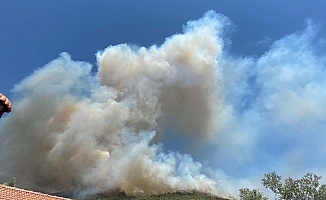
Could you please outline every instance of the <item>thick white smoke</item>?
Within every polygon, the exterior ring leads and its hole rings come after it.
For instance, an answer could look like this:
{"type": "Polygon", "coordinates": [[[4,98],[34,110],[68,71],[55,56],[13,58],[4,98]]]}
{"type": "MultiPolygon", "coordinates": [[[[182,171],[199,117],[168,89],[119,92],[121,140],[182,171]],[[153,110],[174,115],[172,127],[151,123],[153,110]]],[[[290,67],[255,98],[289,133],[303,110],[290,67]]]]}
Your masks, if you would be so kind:
{"type": "Polygon", "coordinates": [[[160,46],[140,47],[123,44],[109,47],[97,54],[99,68],[96,74],[91,72],[92,67],[89,63],[72,61],[68,54],[64,53],[57,59],[32,74],[14,88],[15,99],[12,113],[2,120],[0,132],[1,158],[0,173],[17,177],[18,181],[29,181],[32,186],[39,189],[65,190],[69,188],[74,191],[92,193],[122,190],[131,195],[155,194],[183,190],[206,192],[223,196],[230,194],[236,195],[239,187],[257,187],[264,172],[276,171],[285,176],[297,176],[310,171],[325,176],[326,161],[324,141],[326,137],[326,107],[324,101],[326,96],[324,40],[317,38],[319,28],[309,21],[305,30],[290,35],[274,43],[269,51],[259,58],[233,56],[224,50],[223,39],[225,30],[230,24],[226,18],[211,11],[202,18],[188,23],[183,33],[170,37],[160,46]],[[178,153],[187,152],[193,155],[178,153]]]}
{"type": "Polygon", "coordinates": [[[220,90],[217,85],[219,76],[216,70],[217,60],[222,50],[222,43],[219,36],[224,22],[216,19],[221,17],[210,11],[203,19],[188,23],[184,34],[172,36],[160,47],[154,46],[147,48],[132,47],[124,44],[112,46],[97,54],[99,69],[95,77],[91,72],[92,67],[89,63],[72,61],[68,54],[64,53],[57,59],[37,71],[14,87],[16,98],[14,112],[3,121],[0,132],[2,144],[1,159],[1,171],[7,175],[14,176],[20,181],[29,181],[34,188],[62,190],[70,188],[76,191],[99,192],[109,192],[117,189],[122,190],[129,195],[139,195],[156,194],[184,190],[217,194],[215,182],[201,172],[202,166],[188,155],[183,155],[177,152],[164,153],[158,142],[164,137],[164,130],[169,127],[186,136],[202,140],[213,138],[215,133],[221,125],[219,121],[219,113],[223,106],[223,100],[218,97],[220,90]]]}

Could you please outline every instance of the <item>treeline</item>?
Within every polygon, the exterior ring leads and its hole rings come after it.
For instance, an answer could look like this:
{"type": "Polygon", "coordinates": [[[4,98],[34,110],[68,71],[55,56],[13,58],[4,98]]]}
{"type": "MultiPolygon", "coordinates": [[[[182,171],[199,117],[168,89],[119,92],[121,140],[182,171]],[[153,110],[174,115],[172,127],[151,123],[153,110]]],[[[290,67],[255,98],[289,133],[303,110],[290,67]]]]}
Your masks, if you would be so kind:
{"type": "MultiPolygon", "coordinates": [[[[276,200],[326,200],[326,185],[319,183],[322,177],[312,173],[308,173],[300,179],[295,180],[290,177],[283,180],[281,176],[275,172],[271,173],[264,174],[264,178],[262,178],[262,184],[273,192],[276,200]]],[[[243,188],[239,190],[240,192],[240,200],[269,200],[259,189],[253,189],[251,190],[247,188],[243,188]]]]}

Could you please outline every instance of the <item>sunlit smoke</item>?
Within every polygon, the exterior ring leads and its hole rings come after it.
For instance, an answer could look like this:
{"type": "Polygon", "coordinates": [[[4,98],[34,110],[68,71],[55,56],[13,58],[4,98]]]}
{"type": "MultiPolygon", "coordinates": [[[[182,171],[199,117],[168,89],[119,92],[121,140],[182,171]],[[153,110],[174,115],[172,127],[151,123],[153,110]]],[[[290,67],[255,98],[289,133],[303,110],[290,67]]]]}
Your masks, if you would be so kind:
{"type": "Polygon", "coordinates": [[[123,44],[109,47],[97,53],[98,69],[96,73],[92,73],[93,66],[85,62],[73,61],[67,53],[62,53],[60,57],[38,70],[15,86],[13,90],[15,96],[12,113],[1,121],[0,138],[1,155],[0,174],[17,177],[18,181],[25,182],[37,189],[59,191],[69,189],[79,194],[108,193],[119,190],[129,195],[139,195],[158,194],[183,190],[203,192],[221,196],[236,195],[239,187],[257,187],[261,176],[268,171],[278,171],[284,175],[295,175],[312,171],[324,176],[325,168],[326,110],[324,102],[326,94],[324,40],[318,38],[318,27],[308,20],[306,29],[288,36],[274,43],[268,52],[258,58],[234,56],[224,49],[225,31],[231,24],[226,17],[209,10],[200,20],[188,22],[184,29],[184,33],[171,36],[161,46],[140,47],[123,44]]]}
{"type": "Polygon", "coordinates": [[[3,173],[13,175],[24,181],[28,180],[35,188],[63,190],[70,187],[77,191],[87,191],[93,193],[121,190],[130,195],[138,195],[157,194],[181,190],[202,192],[216,194],[215,182],[201,172],[202,165],[194,161],[189,155],[176,152],[165,153],[158,142],[164,137],[164,130],[169,127],[186,136],[202,140],[212,138],[219,127],[219,111],[223,105],[223,100],[217,98],[220,91],[217,86],[218,74],[216,70],[217,58],[221,53],[223,45],[219,38],[224,22],[216,20],[223,17],[209,11],[201,20],[188,23],[184,34],[172,36],[162,46],[142,47],[133,47],[123,44],[109,47],[97,54],[99,68],[97,74],[90,73],[92,67],[89,63],[72,61],[69,55],[65,53],[18,84],[14,89],[17,99],[15,103],[15,112],[4,121],[1,128],[2,146],[1,159],[9,161],[0,163],[3,173]]]}

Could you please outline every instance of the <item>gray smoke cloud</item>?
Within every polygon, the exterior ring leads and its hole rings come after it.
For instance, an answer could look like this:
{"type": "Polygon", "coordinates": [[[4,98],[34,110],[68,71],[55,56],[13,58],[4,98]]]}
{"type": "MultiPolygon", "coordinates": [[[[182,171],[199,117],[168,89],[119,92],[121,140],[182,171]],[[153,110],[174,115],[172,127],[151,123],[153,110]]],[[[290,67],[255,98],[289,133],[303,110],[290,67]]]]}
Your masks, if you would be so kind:
{"type": "Polygon", "coordinates": [[[202,174],[202,165],[192,159],[190,155],[173,152],[165,152],[159,142],[164,136],[165,129],[170,127],[186,137],[204,140],[212,138],[221,125],[219,112],[223,106],[223,99],[218,98],[220,91],[218,84],[219,75],[216,70],[217,58],[221,53],[223,44],[219,36],[224,25],[225,18],[209,11],[202,19],[188,23],[183,34],[175,35],[167,39],[163,45],[146,48],[126,45],[111,46],[97,54],[99,68],[95,75],[91,73],[92,66],[85,62],[73,61],[67,53],[63,53],[60,57],[35,72],[20,83],[13,90],[16,96],[14,112],[1,123],[1,161],[1,172],[23,181],[28,181],[34,188],[62,190],[69,189],[91,193],[115,191],[117,189],[122,190],[129,195],[140,195],[157,194],[181,190],[194,191],[217,194],[215,181],[202,174]]]}
{"type": "Polygon", "coordinates": [[[232,24],[226,17],[209,11],[201,19],[187,23],[182,34],[173,35],[160,46],[140,47],[124,44],[109,47],[97,53],[98,69],[96,73],[92,73],[93,66],[85,62],[73,61],[66,52],[15,86],[13,90],[15,95],[13,112],[1,121],[0,138],[1,155],[0,172],[23,181],[29,181],[34,188],[60,191],[68,188],[77,192],[93,193],[123,190],[129,195],[139,195],[156,194],[181,190],[205,192],[222,196],[236,196],[240,187],[260,187],[260,178],[267,172],[276,171],[283,176],[299,177],[310,171],[325,176],[326,107],[324,102],[326,95],[326,73],[325,40],[318,36],[319,27],[307,19],[306,29],[289,35],[273,43],[269,51],[259,57],[248,57],[232,55],[224,47],[228,42],[225,34],[232,24]]]}

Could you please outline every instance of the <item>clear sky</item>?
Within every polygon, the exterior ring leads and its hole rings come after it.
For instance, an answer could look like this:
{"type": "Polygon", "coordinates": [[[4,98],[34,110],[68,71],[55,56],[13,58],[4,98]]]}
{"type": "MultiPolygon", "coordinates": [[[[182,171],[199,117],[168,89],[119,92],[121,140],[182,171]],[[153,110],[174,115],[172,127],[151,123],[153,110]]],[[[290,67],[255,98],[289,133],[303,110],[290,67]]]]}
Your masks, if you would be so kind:
{"type": "MultiPolygon", "coordinates": [[[[234,31],[227,36],[232,40],[231,52],[238,54],[251,55],[259,55],[265,52],[272,42],[286,35],[305,28],[304,19],[311,18],[316,24],[326,24],[325,4],[322,0],[303,1],[305,0],[275,1],[262,0],[244,1],[231,0],[225,1],[220,0],[214,1],[207,0],[199,1],[188,0],[172,1],[153,1],[149,0],[133,1],[120,0],[91,2],[82,0],[58,1],[44,1],[40,0],[26,1],[12,1],[2,0],[0,4],[0,54],[1,72],[0,76],[2,85],[1,92],[11,96],[10,91],[14,85],[38,68],[53,60],[62,52],[69,52],[73,59],[95,63],[96,59],[94,55],[98,50],[102,50],[108,46],[123,43],[130,43],[145,46],[164,43],[165,38],[182,31],[182,27],[188,21],[200,18],[206,11],[211,9],[228,17],[234,24],[234,31]]],[[[325,34],[325,27],[321,25],[321,33],[325,34]]]]}
{"type": "MultiPolygon", "coordinates": [[[[112,153],[114,148],[108,138],[108,150],[101,142],[106,140],[104,133],[112,131],[114,136],[132,138],[120,141],[125,149],[121,153],[123,157],[134,158],[131,154],[135,150],[129,146],[146,143],[147,150],[156,155],[145,162],[154,163],[159,160],[166,165],[171,157],[181,166],[175,172],[182,177],[194,173],[203,173],[215,180],[224,180],[223,193],[235,194],[237,187],[258,185],[257,181],[264,173],[275,170],[286,175],[299,175],[312,171],[326,177],[326,147],[326,107],[324,103],[326,96],[326,48],[326,2],[321,0],[203,0],[199,1],[189,0],[128,0],[95,1],[73,0],[46,1],[42,0],[22,1],[1,0],[0,5],[0,68],[1,92],[13,100],[13,113],[6,115],[0,135],[6,141],[12,139],[9,133],[20,137],[20,131],[29,133],[39,141],[46,143],[37,133],[46,130],[55,142],[45,155],[54,157],[62,151],[71,151],[68,147],[59,146],[66,141],[75,142],[76,137],[69,137],[75,127],[82,140],[86,138],[97,144],[90,159],[97,156],[101,158],[93,161],[98,167],[102,158],[112,153]],[[51,91],[71,97],[64,99],[61,106],[46,97],[54,97],[51,91]],[[150,131],[156,131],[158,136],[162,129],[165,137],[153,139],[161,142],[159,146],[152,145],[150,131]],[[81,104],[92,108],[98,112],[83,115],[81,104]],[[104,128],[110,113],[119,110],[113,115],[117,120],[111,119],[112,127],[104,128]],[[144,136],[135,139],[133,133],[141,130],[145,131],[144,136]],[[37,102],[43,110],[36,112],[31,102],[37,102]],[[60,136],[55,135],[62,126],[67,127],[60,136]],[[96,130],[88,136],[82,128],[96,130]],[[71,118],[56,119],[71,112],[71,118]],[[91,64],[92,69],[86,64],[73,61],[85,61],[91,64]],[[212,141],[202,140],[208,135],[212,136],[212,141]],[[189,65],[190,72],[181,68],[189,65]],[[187,165],[185,174],[180,170],[187,165]],[[97,58],[102,64],[98,69],[97,58]],[[12,128],[13,122],[20,125],[12,128]],[[32,110],[25,110],[27,104],[32,110]],[[90,123],[95,117],[98,121],[90,123]],[[60,113],[67,108],[67,113],[60,113]]],[[[0,164],[0,170],[10,168],[0,164]]],[[[73,152],[80,152],[78,144],[73,152]]],[[[2,156],[10,156],[13,151],[2,156]]],[[[22,162],[15,159],[14,164],[22,162]]],[[[105,176],[112,177],[109,172],[105,176]]]]}

